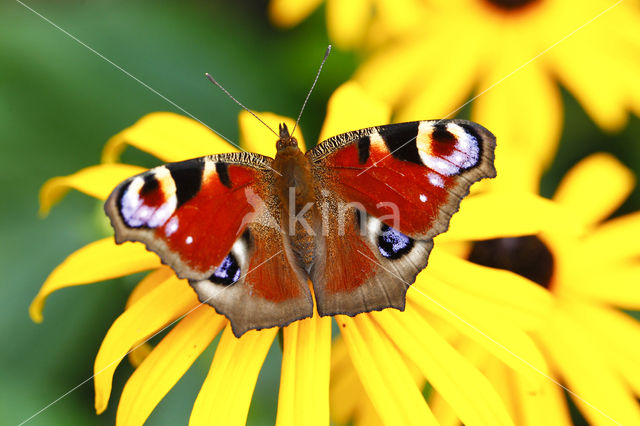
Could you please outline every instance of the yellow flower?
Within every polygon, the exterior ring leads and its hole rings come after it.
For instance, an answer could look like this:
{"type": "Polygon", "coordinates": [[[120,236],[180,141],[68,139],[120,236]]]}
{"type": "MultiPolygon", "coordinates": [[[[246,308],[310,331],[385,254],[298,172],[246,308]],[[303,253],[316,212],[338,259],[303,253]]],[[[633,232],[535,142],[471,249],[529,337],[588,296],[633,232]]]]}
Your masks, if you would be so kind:
{"type": "MultiPolygon", "coordinates": [[[[578,163],[567,175],[554,196],[554,201],[585,226],[586,232],[579,236],[558,232],[544,232],[534,236],[510,240],[498,239],[477,243],[469,256],[473,261],[498,268],[508,269],[528,277],[547,289],[553,298],[553,306],[544,324],[532,333],[537,345],[541,348],[553,373],[551,379],[538,388],[530,386],[506,369],[483,349],[467,342],[460,346],[462,351],[480,367],[496,386],[507,403],[517,424],[528,425],[550,424],[572,425],[561,384],[567,387],[573,401],[590,424],[598,425],[621,424],[640,424],[640,407],[637,398],[640,393],[640,323],[622,310],[640,310],[640,240],[640,212],[602,222],[621,205],[633,187],[634,179],[630,171],[609,154],[595,154],[578,163]]],[[[437,417],[445,423],[457,423],[456,416],[443,400],[441,394],[437,393],[429,400],[437,417]]]]}
{"type": "MultiPolygon", "coordinates": [[[[326,18],[329,36],[332,42],[341,48],[351,48],[359,46],[366,42],[368,45],[378,43],[388,38],[397,36],[417,23],[419,15],[411,12],[420,8],[418,0],[327,0],[326,5],[326,18]]],[[[288,28],[297,25],[322,4],[322,0],[271,0],[269,4],[269,15],[272,22],[279,27],[288,28]]]]}
{"type": "MultiPolygon", "coordinates": [[[[409,291],[406,312],[389,310],[350,317],[336,316],[345,350],[378,414],[388,422],[432,424],[435,420],[415,380],[416,375],[427,379],[448,399],[460,417],[470,424],[511,424],[506,411],[491,384],[432,327],[435,322],[449,323],[535,383],[539,378],[515,359],[512,354],[546,372],[545,361],[523,329],[533,329],[546,315],[552,301],[543,289],[512,273],[481,267],[434,249],[428,270],[409,291]],[[471,283],[480,275],[482,287],[471,283]]],[[[218,315],[212,307],[200,304],[191,288],[138,242],[116,245],[111,237],[94,242],[72,254],[51,273],[30,307],[31,318],[40,322],[45,298],[54,291],[69,286],[87,284],[142,271],[150,271],[132,292],[124,312],[116,319],[104,339],[95,361],[95,403],[98,414],[107,409],[115,368],[128,353],[136,369],[124,387],[117,414],[117,424],[142,424],[160,401],[210,343],[221,333],[210,370],[196,399],[190,424],[242,424],[246,418],[258,373],[279,329],[251,331],[236,339],[225,317],[218,315]],[[153,348],[142,343],[174,323],[167,335],[153,348]]],[[[70,187],[103,200],[120,181],[143,170],[139,167],[115,163],[127,144],[152,154],[164,161],[175,161],[233,149],[202,126],[190,119],[170,113],[153,113],[113,137],[105,146],[102,165],[90,167],[69,176],[50,179],[41,190],[41,206],[45,213],[70,187]]],[[[314,316],[283,328],[283,353],[277,419],[277,424],[329,423],[329,383],[331,344],[331,318],[314,316]]],[[[572,228],[571,217],[563,216],[554,205],[533,195],[483,194],[465,199],[461,214],[456,215],[450,232],[438,238],[454,247],[456,241],[528,234],[545,229],[572,228]],[[508,200],[516,201],[500,211],[490,212],[490,206],[507,204],[508,200]]],[[[390,108],[366,96],[353,82],[338,89],[330,101],[321,139],[349,130],[389,121],[390,108]]],[[[239,117],[243,147],[268,155],[275,153],[273,135],[245,112],[239,117]]],[[[293,127],[290,119],[263,112],[262,118],[273,125],[283,121],[293,127]]]]}
{"type": "Polygon", "coordinates": [[[395,120],[404,121],[427,117],[444,117],[454,113],[474,92],[477,96],[472,105],[471,118],[491,129],[501,143],[496,150],[497,167],[503,172],[494,184],[504,186],[527,187],[536,193],[541,171],[552,159],[559,139],[563,114],[561,98],[556,79],[572,93],[595,122],[606,130],[618,130],[625,124],[628,109],[640,115],[640,70],[636,58],[640,56],[640,15],[635,2],[556,0],[468,0],[434,1],[425,2],[418,25],[405,33],[402,40],[388,44],[368,59],[353,76],[369,93],[391,104],[396,112],[395,120]],[[505,160],[515,156],[537,160],[522,163],[505,160]]]}

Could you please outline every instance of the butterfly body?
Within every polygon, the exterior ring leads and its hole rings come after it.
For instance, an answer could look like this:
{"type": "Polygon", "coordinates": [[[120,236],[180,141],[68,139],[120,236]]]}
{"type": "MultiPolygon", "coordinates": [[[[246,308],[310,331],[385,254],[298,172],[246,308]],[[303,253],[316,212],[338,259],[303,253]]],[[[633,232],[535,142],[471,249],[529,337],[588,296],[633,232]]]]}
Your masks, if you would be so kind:
{"type": "Polygon", "coordinates": [[[462,119],[405,123],[369,128],[338,135],[303,153],[285,126],[281,124],[275,159],[251,153],[220,154],[157,167],[125,181],[114,190],[104,207],[115,229],[116,242],[141,241],[175,271],[179,277],[188,279],[200,299],[228,317],[237,336],[248,330],[282,326],[313,314],[314,301],[308,282],[312,284],[319,315],[355,314],[391,307],[404,310],[406,292],[420,270],[426,267],[434,236],[446,230],[449,220],[472,183],[482,178],[495,176],[493,162],[495,137],[481,126],[462,119]]]}

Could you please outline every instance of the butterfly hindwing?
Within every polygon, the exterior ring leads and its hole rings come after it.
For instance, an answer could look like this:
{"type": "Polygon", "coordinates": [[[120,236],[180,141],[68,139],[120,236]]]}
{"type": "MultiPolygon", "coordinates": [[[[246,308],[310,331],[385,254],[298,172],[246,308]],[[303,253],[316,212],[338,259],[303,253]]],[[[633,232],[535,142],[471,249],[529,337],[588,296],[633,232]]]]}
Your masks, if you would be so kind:
{"type": "Polygon", "coordinates": [[[447,229],[451,215],[458,210],[461,199],[468,194],[471,184],[483,178],[495,176],[494,159],[495,137],[480,125],[464,120],[436,120],[403,123],[364,129],[332,137],[309,151],[314,177],[323,191],[316,202],[330,206],[323,216],[330,228],[317,243],[311,276],[318,303],[318,311],[324,315],[340,313],[351,315],[392,306],[403,310],[406,291],[417,275],[426,265],[434,237],[447,229]],[[340,271],[341,263],[354,267],[346,277],[340,271]]]}
{"type": "Polygon", "coordinates": [[[312,314],[312,300],[305,276],[291,252],[288,241],[280,231],[280,206],[274,205],[272,159],[255,154],[244,153],[214,155],[160,166],[126,180],[114,190],[104,206],[115,230],[116,242],[142,241],[148,249],[158,254],[164,263],[172,267],[179,277],[188,279],[201,301],[211,305],[230,319],[234,333],[239,336],[247,330],[283,325],[312,314]]]}
{"type": "Polygon", "coordinates": [[[417,273],[426,266],[426,262],[433,241],[414,240],[399,233],[373,216],[367,214],[357,203],[349,202],[339,197],[332,190],[325,190],[318,201],[325,207],[325,226],[330,231],[317,236],[313,266],[310,272],[316,298],[319,315],[349,314],[349,315],[392,307],[403,310],[405,305],[405,294],[409,283],[413,282],[417,273]]]}

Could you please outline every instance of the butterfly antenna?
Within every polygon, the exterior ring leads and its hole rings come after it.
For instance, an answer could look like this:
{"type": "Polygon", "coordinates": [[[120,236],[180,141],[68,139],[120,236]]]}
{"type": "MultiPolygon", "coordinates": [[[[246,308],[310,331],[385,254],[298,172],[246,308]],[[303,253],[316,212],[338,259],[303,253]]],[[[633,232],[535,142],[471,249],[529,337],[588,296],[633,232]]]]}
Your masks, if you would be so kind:
{"type": "Polygon", "coordinates": [[[326,49],[324,57],[320,65],[318,70],[311,88],[308,93],[300,111],[293,129],[291,133],[293,135],[298,124],[311,94],[318,80],[320,74],[325,62],[330,54],[332,46],[328,45],[327,49],[326,49]]]}
{"type": "Polygon", "coordinates": [[[246,107],[234,97],[216,80],[208,73],[205,73],[205,75],[209,81],[210,81],[218,87],[228,96],[234,101],[241,107],[255,117],[259,121],[263,124],[273,133],[279,138],[279,134],[274,131],[271,127],[256,114],[250,110],[246,107]]]}

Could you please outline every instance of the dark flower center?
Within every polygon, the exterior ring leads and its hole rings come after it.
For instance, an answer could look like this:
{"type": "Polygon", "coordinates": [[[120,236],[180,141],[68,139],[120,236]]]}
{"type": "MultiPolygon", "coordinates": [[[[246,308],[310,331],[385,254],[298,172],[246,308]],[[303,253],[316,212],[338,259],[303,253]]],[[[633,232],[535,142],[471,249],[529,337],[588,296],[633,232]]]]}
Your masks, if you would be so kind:
{"type": "Polygon", "coordinates": [[[548,289],[550,285],[554,267],[554,260],[552,254],[545,244],[538,238],[534,236],[523,236],[525,237],[504,238],[475,242],[469,255],[469,260],[477,264],[511,271],[531,280],[548,289]]]}
{"type": "Polygon", "coordinates": [[[541,0],[484,0],[484,1],[501,10],[509,12],[516,11],[524,8],[528,6],[533,3],[540,1],[541,0]]]}

